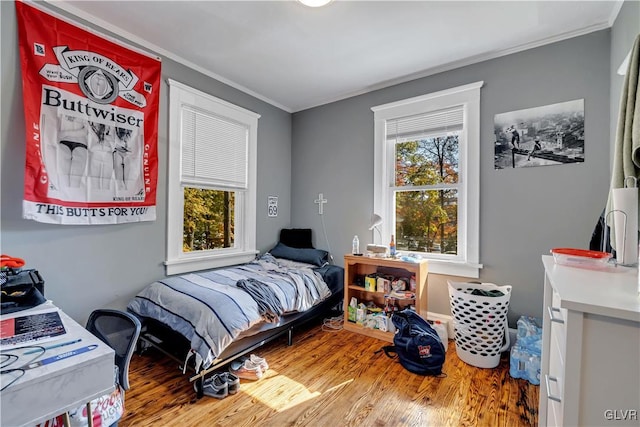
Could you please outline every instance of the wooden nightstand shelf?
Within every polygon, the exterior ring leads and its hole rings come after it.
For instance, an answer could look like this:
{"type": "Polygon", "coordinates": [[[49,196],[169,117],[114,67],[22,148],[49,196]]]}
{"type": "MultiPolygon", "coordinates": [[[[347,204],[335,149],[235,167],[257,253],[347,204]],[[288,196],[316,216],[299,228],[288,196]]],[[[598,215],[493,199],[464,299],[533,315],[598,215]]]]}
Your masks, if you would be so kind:
{"type": "Polygon", "coordinates": [[[365,290],[363,286],[356,285],[356,278],[375,273],[380,269],[388,268],[405,270],[407,276],[415,276],[416,284],[415,299],[397,301],[402,307],[413,303],[417,312],[426,319],[427,309],[427,284],[428,264],[426,259],[416,263],[403,261],[395,259],[361,256],[345,255],[344,294],[344,329],[387,341],[393,342],[393,334],[376,329],[366,328],[354,322],[348,320],[348,308],[351,298],[355,297],[359,303],[373,301],[377,306],[384,307],[384,293],[365,290]]]}

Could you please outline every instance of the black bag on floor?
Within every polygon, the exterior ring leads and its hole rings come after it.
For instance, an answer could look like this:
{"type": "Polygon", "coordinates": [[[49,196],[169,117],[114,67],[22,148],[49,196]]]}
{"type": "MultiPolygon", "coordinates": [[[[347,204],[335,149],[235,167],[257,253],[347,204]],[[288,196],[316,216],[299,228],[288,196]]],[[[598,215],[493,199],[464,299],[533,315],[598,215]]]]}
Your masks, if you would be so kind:
{"type": "Polygon", "coordinates": [[[396,329],[394,337],[394,345],[382,347],[386,355],[392,358],[397,357],[404,368],[413,373],[421,375],[441,375],[445,357],[445,348],[437,332],[420,316],[413,310],[406,309],[393,314],[391,319],[396,329]]]}

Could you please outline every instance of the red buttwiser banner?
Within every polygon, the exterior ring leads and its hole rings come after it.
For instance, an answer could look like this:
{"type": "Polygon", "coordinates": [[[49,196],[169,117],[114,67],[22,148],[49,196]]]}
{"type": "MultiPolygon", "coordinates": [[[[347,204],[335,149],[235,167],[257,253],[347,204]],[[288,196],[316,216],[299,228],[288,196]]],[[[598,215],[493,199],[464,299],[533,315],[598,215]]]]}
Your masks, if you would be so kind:
{"type": "Polygon", "coordinates": [[[159,59],[127,48],[44,12],[29,4],[17,0],[16,5],[18,20],[26,130],[26,160],[23,217],[45,223],[66,224],[111,224],[156,220],[158,110],[161,67],[159,59]]]}

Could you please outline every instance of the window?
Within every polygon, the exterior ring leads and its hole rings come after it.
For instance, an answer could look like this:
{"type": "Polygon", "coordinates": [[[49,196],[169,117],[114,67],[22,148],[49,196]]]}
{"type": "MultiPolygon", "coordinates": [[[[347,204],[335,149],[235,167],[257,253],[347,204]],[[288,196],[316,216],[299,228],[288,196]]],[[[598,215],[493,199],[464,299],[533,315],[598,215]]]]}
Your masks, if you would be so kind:
{"type": "Polygon", "coordinates": [[[398,251],[418,253],[430,260],[429,272],[478,278],[481,266],[479,260],[479,114],[480,91],[483,81],[472,84],[374,107],[375,158],[374,173],[374,211],[383,217],[382,236],[394,235],[398,251]]]}
{"type": "Polygon", "coordinates": [[[170,93],[170,107],[168,197],[168,229],[166,270],[169,275],[251,261],[257,252],[255,248],[256,200],[256,170],[257,124],[259,115],[169,79],[170,93]]]}

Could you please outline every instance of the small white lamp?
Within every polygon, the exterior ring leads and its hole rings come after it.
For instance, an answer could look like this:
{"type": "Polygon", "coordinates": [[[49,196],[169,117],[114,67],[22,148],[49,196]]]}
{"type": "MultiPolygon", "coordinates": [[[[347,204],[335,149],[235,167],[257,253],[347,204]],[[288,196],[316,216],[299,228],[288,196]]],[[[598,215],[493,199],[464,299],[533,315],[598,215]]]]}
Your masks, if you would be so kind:
{"type": "MultiPolygon", "coordinates": [[[[388,250],[387,246],[381,245],[371,244],[367,244],[367,251],[372,253],[375,255],[380,256],[380,255],[384,256],[388,250]]],[[[382,241],[382,237],[381,232],[379,228],[383,221],[380,215],[374,213],[372,216],[369,228],[369,230],[377,230],[380,236],[380,240],[382,241]]]]}
{"type": "Polygon", "coordinates": [[[380,235],[381,241],[382,239],[381,233],[380,231],[378,227],[378,226],[382,224],[382,219],[380,215],[374,213],[372,216],[369,228],[369,230],[377,230],[380,235]]]}

